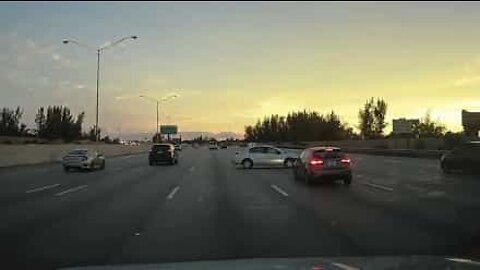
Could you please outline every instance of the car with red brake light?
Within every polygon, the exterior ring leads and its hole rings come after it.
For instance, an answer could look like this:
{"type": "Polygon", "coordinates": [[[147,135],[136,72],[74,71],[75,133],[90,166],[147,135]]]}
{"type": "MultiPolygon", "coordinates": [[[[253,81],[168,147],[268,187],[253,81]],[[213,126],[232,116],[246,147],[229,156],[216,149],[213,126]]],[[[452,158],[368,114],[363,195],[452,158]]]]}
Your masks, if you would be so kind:
{"type": "Polygon", "coordinates": [[[295,180],[302,180],[307,184],[314,182],[318,182],[342,180],[345,185],[350,185],[352,181],[351,159],[339,148],[335,147],[314,147],[312,148],[308,148],[304,150],[294,164],[293,169],[295,180]]]}

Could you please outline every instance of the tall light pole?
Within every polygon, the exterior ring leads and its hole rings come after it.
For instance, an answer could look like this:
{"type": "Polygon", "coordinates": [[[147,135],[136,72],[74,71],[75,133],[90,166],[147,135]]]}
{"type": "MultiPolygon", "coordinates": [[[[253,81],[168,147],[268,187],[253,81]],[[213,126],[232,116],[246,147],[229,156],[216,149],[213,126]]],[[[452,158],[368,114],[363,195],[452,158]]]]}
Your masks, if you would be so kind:
{"type": "Polygon", "coordinates": [[[98,125],[99,105],[99,87],[100,65],[100,56],[103,51],[116,45],[127,40],[133,40],[138,38],[138,36],[133,35],[135,36],[130,36],[124,37],[104,46],[97,48],[94,47],[89,45],[84,44],[72,39],[65,39],[62,41],[64,45],[65,44],[72,43],[90,50],[95,50],[97,55],[97,62],[96,83],[96,111],[95,134],[95,140],[98,141],[99,139],[98,125]]]}
{"type": "Polygon", "coordinates": [[[143,95],[138,96],[155,102],[156,104],[156,133],[154,137],[156,139],[159,133],[159,104],[160,102],[169,100],[178,97],[177,95],[172,95],[158,99],[151,97],[143,95]]]}

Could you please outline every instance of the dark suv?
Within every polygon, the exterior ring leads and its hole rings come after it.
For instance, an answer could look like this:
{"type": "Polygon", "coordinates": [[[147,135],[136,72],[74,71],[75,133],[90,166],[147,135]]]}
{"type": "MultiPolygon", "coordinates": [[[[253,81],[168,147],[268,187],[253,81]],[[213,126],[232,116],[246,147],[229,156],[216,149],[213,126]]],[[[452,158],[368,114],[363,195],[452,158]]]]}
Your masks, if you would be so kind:
{"type": "Polygon", "coordinates": [[[153,165],[161,162],[166,163],[173,165],[178,163],[178,155],[176,150],[173,144],[153,144],[149,153],[149,165],[151,166],[153,165]]]}
{"type": "Polygon", "coordinates": [[[473,141],[471,142],[465,143],[455,148],[451,151],[445,154],[441,158],[440,163],[442,170],[446,173],[450,173],[455,171],[459,171],[467,173],[480,173],[480,141],[473,141]]]}
{"type": "Polygon", "coordinates": [[[308,184],[314,181],[327,181],[342,180],[346,186],[350,185],[352,180],[351,161],[340,148],[332,147],[315,147],[311,148],[308,148],[304,150],[294,164],[293,171],[294,169],[294,176],[296,180],[302,180],[307,184],[308,184]]]}

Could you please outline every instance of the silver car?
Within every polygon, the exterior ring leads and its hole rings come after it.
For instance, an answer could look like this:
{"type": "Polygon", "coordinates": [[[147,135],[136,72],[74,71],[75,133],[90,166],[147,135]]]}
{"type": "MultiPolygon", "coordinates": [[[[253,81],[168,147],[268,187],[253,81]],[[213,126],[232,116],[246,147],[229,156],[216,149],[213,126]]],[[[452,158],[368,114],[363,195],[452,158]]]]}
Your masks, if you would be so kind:
{"type": "Polygon", "coordinates": [[[292,167],[294,162],[297,158],[298,154],[271,146],[266,145],[262,146],[256,146],[250,147],[245,151],[241,152],[236,152],[233,162],[236,165],[241,165],[243,168],[248,169],[259,166],[269,166],[267,167],[275,166],[292,167]]]}
{"type": "Polygon", "coordinates": [[[70,151],[67,155],[63,157],[62,162],[63,167],[66,172],[73,168],[78,169],[85,169],[89,170],[98,169],[103,170],[105,167],[105,160],[104,156],[100,153],[94,150],[84,149],[77,149],[70,151]]]}

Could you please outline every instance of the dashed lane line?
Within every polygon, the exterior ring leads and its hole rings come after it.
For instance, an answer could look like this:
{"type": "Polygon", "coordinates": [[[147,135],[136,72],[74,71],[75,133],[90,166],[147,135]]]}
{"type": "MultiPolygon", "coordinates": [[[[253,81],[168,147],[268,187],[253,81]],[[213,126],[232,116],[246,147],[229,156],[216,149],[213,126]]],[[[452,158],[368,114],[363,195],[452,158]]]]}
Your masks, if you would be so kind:
{"type": "Polygon", "coordinates": [[[181,187],[177,186],[176,187],[172,189],[172,191],[168,194],[167,199],[170,200],[173,198],[180,188],[181,187]]]}
{"type": "Polygon", "coordinates": [[[54,195],[57,196],[62,196],[66,194],[80,190],[88,187],[88,185],[83,185],[79,186],[65,190],[54,195]]]}
{"type": "Polygon", "coordinates": [[[371,187],[385,191],[392,192],[393,190],[393,188],[386,186],[372,183],[368,182],[363,182],[363,184],[371,187]]]}
{"type": "Polygon", "coordinates": [[[287,193],[277,186],[272,184],[270,187],[280,194],[284,196],[284,197],[288,197],[289,196],[288,193],[287,193]]]}
{"type": "Polygon", "coordinates": [[[60,185],[60,184],[56,183],[58,184],[54,184],[41,187],[32,189],[26,191],[24,192],[28,194],[42,191],[54,188],[60,185]]]}

